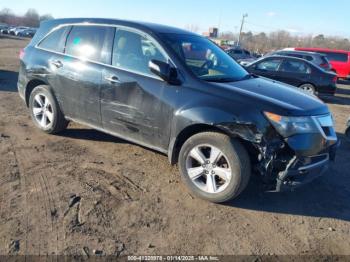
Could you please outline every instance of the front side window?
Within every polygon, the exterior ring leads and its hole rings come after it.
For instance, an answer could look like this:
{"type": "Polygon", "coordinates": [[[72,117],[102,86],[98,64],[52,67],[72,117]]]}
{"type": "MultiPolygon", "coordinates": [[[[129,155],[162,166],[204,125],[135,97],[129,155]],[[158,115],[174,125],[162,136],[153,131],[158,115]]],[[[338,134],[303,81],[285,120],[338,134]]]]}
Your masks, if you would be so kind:
{"type": "Polygon", "coordinates": [[[66,50],[66,54],[74,56],[82,59],[86,59],[98,62],[105,62],[103,50],[105,50],[105,46],[110,42],[110,38],[112,31],[113,33],[114,28],[105,27],[99,26],[74,26],[71,31],[67,39],[66,50]]]}
{"type": "Polygon", "coordinates": [[[194,75],[203,80],[215,82],[230,82],[242,80],[249,76],[246,70],[241,67],[237,62],[216,45],[206,38],[199,36],[187,34],[162,34],[164,40],[171,49],[175,52],[186,67],[190,69],[194,75]]]}
{"type": "Polygon", "coordinates": [[[257,63],[256,70],[267,71],[277,71],[279,67],[282,62],[282,59],[270,59],[263,61],[258,64],[257,63]]]}
{"type": "Polygon", "coordinates": [[[285,72],[294,73],[307,74],[311,73],[311,68],[305,63],[301,61],[285,60],[280,69],[280,71],[285,72]]]}
{"type": "Polygon", "coordinates": [[[165,62],[168,62],[165,56],[160,49],[156,43],[152,40],[141,34],[125,30],[117,30],[115,36],[112,57],[112,65],[120,68],[137,72],[149,75],[153,75],[149,68],[149,62],[152,60],[157,60],[165,62]]]}
{"type": "Polygon", "coordinates": [[[63,53],[64,52],[64,48],[66,37],[67,32],[69,31],[70,27],[65,27],[58,29],[49,34],[45,39],[40,42],[38,46],[41,48],[46,49],[51,51],[63,53]]]}

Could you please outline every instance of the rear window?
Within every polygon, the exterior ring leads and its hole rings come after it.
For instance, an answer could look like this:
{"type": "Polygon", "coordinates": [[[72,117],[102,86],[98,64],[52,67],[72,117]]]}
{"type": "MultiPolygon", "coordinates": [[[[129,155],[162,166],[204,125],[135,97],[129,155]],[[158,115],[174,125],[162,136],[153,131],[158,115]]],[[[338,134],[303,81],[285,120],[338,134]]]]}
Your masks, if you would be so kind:
{"type": "Polygon", "coordinates": [[[109,50],[108,45],[110,46],[112,43],[114,28],[98,26],[74,26],[71,31],[67,39],[66,50],[66,54],[74,56],[84,59],[92,60],[98,62],[102,62],[106,63],[106,55],[102,50],[109,50]]]}
{"type": "Polygon", "coordinates": [[[64,52],[64,48],[66,37],[65,37],[70,27],[64,27],[54,31],[50,34],[43,40],[40,42],[38,46],[41,48],[46,49],[51,51],[63,53],[64,52]]]}
{"type": "Polygon", "coordinates": [[[328,60],[332,61],[343,62],[348,62],[348,54],[344,53],[325,52],[319,52],[325,54],[327,56],[328,60]]]}
{"type": "Polygon", "coordinates": [[[293,73],[307,74],[311,73],[311,68],[305,63],[301,61],[287,60],[285,60],[279,70],[279,71],[293,73]]]}

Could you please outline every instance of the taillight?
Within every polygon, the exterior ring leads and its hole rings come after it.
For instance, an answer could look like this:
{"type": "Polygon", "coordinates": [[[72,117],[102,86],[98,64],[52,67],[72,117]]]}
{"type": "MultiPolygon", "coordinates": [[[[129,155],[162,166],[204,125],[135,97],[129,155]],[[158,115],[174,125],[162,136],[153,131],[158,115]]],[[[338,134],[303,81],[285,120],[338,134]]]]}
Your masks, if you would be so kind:
{"type": "Polygon", "coordinates": [[[25,53],[24,49],[21,49],[19,54],[19,58],[22,59],[24,58],[25,54],[25,53]]]}
{"type": "Polygon", "coordinates": [[[335,75],[332,81],[335,83],[337,83],[338,77],[336,76],[335,75]]]}

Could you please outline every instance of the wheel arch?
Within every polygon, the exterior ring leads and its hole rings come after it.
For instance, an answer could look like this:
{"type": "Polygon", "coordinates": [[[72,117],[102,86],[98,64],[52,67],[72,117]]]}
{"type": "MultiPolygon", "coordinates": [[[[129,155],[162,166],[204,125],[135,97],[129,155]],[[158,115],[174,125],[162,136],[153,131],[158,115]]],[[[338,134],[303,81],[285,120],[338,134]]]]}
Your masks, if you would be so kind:
{"type": "Polygon", "coordinates": [[[49,86],[47,82],[41,79],[35,79],[37,78],[30,80],[27,84],[25,90],[25,101],[27,108],[29,105],[29,99],[32,92],[37,86],[43,85],[47,85],[49,86]]]}
{"type": "MultiPolygon", "coordinates": [[[[259,141],[260,137],[250,126],[242,124],[238,124],[235,126],[241,126],[236,131],[229,128],[226,124],[215,125],[209,124],[197,123],[186,127],[178,134],[169,147],[168,157],[171,164],[174,165],[178,162],[179,153],[184,143],[191,137],[196,134],[210,131],[224,134],[230,137],[238,139],[248,152],[251,152],[252,148],[252,143],[259,141]]],[[[235,125],[234,123],[230,125],[235,125]]]]}

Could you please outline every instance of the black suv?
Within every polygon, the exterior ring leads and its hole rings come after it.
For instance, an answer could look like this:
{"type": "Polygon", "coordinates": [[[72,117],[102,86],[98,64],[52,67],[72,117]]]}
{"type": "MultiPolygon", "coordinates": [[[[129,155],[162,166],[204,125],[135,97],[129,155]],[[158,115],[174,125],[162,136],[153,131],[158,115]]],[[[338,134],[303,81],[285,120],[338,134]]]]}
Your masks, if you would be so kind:
{"type": "Polygon", "coordinates": [[[306,60],[324,69],[329,71],[333,69],[326,55],[324,54],[317,53],[313,52],[301,51],[283,50],[280,50],[269,54],[270,55],[287,56],[294,57],[306,60]]]}
{"type": "Polygon", "coordinates": [[[289,86],[251,75],[222,50],[206,38],[179,29],[153,24],[104,19],[63,19],[44,22],[29,45],[21,53],[20,71],[18,85],[19,93],[29,108],[35,126],[47,133],[57,133],[67,127],[69,121],[75,121],[161,152],[168,155],[171,164],[178,164],[182,178],[193,193],[204,199],[215,202],[227,201],[239,195],[247,186],[252,170],[256,172],[277,191],[289,190],[312,180],[326,171],[330,160],[334,160],[337,142],[331,114],[324,103],[289,86]]]}

